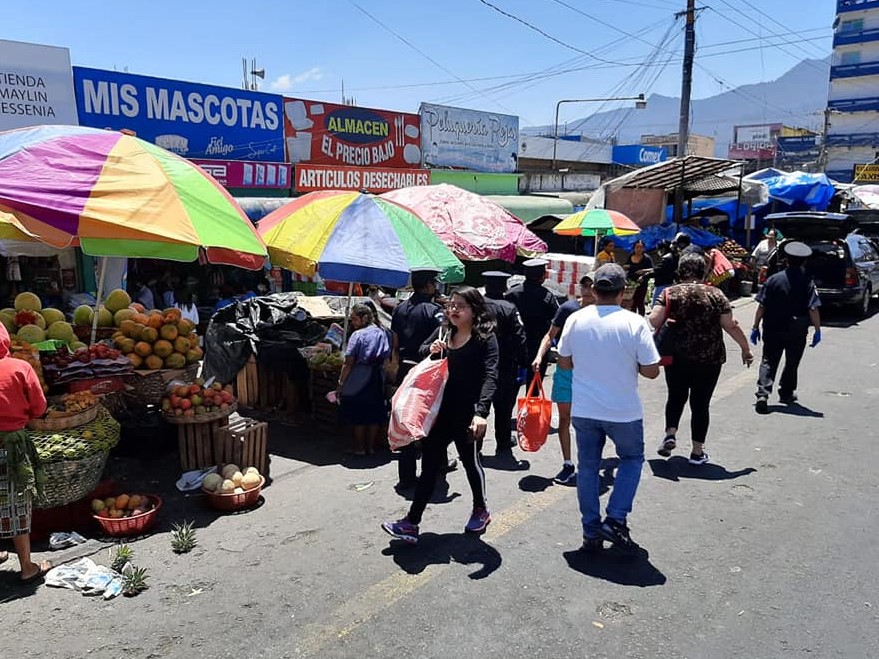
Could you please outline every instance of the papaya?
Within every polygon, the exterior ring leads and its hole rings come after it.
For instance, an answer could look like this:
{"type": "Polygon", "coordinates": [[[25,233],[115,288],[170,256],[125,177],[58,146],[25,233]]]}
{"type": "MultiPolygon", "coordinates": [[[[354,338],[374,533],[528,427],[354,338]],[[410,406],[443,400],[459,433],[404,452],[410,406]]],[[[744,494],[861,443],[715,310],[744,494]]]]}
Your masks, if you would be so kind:
{"type": "Polygon", "coordinates": [[[133,352],[127,355],[127,357],[131,362],[135,370],[141,369],[144,361],[142,357],[133,352]]]}
{"type": "Polygon", "coordinates": [[[186,319],[181,319],[177,324],[180,335],[186,335],[190,334],[194,332],[195,328],[194,324],[190,321],[186,319]]]}
{"type": "Polygon", "coordinates": [[[179,334],[177,326],[173,324],[166,324],[161,327],[159,333],[162,339],[173,342],[177,338],[179,334]]]}
{"type": "Polygon", "coordinates": [[[158,340],[158,331],[154,328],[152,326],[148,326],[142,331],[140,339],[143,341],[151,344],[158,340]]]}
{"type": "Polygon", "coordinates": [[[159,339],[153,345],[153,353],[160,358],[164,359],[170,356],[174,351],[174,347],[171,342],[163,339],[159,339]]]}
{"type": "Polygon", "coordinates": [[[141,341],[136,344],[134,348],[134,352],[138,355],[145,358],[152,355],[152,347],[148,342],[141,341]]]}
{"type": "Polygon", "coordinates": [[[191,347],[190,340],[183,336],[178,336],[174,342],[174,351],[183,355],[185,355],[191,347]]]}
{"type": "Polygon", "coordinates": [[[149,370],[158,370],[163,368],[164,362],[161,358],[156,355],[149,355],[145,360],[145,364],[149,370]]]}

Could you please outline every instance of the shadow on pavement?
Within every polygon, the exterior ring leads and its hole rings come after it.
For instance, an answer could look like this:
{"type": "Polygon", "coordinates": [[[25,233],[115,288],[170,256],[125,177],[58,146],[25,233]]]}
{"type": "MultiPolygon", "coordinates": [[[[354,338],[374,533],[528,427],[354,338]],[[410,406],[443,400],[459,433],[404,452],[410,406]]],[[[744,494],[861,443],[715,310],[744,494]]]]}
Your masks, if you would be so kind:
{"type": "Polygon", "coordinates": [[[0,595],[0,604],[30,597],[34,595],[38,588],[43,587],[43,582],[25,584],[21,583],[21,579],[17,570],[0,570],[0,589],[2,589],[2,595],[0,595]]]}
{"type": "Polygon", "coordinates": [[[535,493],[543,492],[555,484],[552,479],[539,476],[533,474],[523,477],[519,482],[519,489],[524,492],[535,493]]]}
{"type": "Polygon", "coordinates": [[[469,574],[469,578],[476,580],[486,578],[498,569],[502,563],[502,556],[495,548],[483,541],[478,534],[444,534],[426,533],[420,535],[417,545],[413,546],[397,540],[391,540],[391,545],[382,551],[383,555],[390,556],[401,569],[410,574],[420,574],[430,565],[438,565],[456,563],[468,565],[480,565],[479,569],[469,574]]]}
{"type": "Polygon", "coordinates": [[[665,584],[667,580],[666,576],[649,561],[649,553],[642,548],[634,555],[622,554],[612,549],[594,553],[589,553],[578,550],[564,552],[563,556],[571,569],[584,575],[600,579],[620,585],[644,587],[657,586],[665,584]]]}
{"type": "Polygon", "coordinates": [[[847,309],[830,307],[826,309],[822,309],[821,316],[821,323],[823,327],[840,328],[847,328],[858,325],[867,321],[879,313],[879,309],[874,300],[869,313],[864,317],[859,317],[859,314],[852,313],[847,309]]]}
{"type": "Polygon", "coordinates": [[[733,480],[757,472],[756,468],[751,467],[731,472],[721,465],[710,463],[699,465],[691,465],[686,458],[678,455],[667,460],[659,459],[648,460],[649,465],[655,477],[677,482],[684,479],[715,481],[733,480]]]}
{"type": "Polygon", "coordinates": [[[786,405],[781,404],[777,405],[771,405],[768,407],[769,413],[777,413],[795,416],[813,418],[824,418],[824,413],[819,411],[814,410],[795,402],[794,404],[786,405]]]}
{"type": "Polygon", "coordinates": [[[513,456],[503,456],[501,457],[489,455],[487,456],[482,456],[482,463],[484,468],[492,469],[500,471],[525,471],[530,469],[530,462],[526,460],[520,460],[513,456]]]}
{"type": "MultiPolygon", "coordinates": [[[[429,500],[430,504],[442,504],[449,503],[462,495],[458,492],[450,492],[450,486],[446,478],[439,478],[429,500]]],[[[398,495],[408,501],[412,501],[414,497],[415,487],[401,489],[396,490],[398,495]]]]}

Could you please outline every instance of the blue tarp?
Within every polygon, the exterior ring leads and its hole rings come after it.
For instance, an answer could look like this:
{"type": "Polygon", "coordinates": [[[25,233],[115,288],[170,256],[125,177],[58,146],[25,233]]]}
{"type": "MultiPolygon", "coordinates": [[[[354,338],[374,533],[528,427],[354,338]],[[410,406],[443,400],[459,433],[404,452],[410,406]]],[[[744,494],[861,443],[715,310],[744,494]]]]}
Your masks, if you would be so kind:
{"type": "Polygon", "coordinates": [[[746,177],[751,180],[759,180],[768,187],[770,200],[784,203],[796,210],[809,210],[822,211],[826,210],[836,190],[828,177],[824,174],[813,174],[802,172],[783,172],[773,169],[766,169],[746,177]]]}
{"type": "Polygon", "coordinates": [[[656,225],[644,228],[641,233],[633,236],[614,236],[615,247],[631,251],[635,241],[639,239],[643,240],[648,251],[653,251],[662,240],[672,241],[679,231],[689,236],[693,244],[704,248],[713,247],[723,242],[725,238],[703,230],[686,227],[676,228],[675,224],[666,224],[662,225],[656,225]]]}

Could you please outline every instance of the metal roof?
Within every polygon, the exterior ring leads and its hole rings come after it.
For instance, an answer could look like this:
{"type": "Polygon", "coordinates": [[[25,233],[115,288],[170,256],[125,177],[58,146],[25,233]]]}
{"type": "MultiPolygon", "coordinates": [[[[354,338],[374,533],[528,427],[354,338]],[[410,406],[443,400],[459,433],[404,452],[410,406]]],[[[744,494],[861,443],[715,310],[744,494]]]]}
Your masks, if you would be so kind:
{"type": "MultiPolygon", "coordinates": [[[[632,188],[640,188],[663,189],[667,192],[671,192],[682,186],[687,189],[698,184],[707,186],[711,184],[701,182],[709,178],[740,166],[736,161],[698,156],[673,159],[633,171],[610,181],[606,184],[609,189],[632,188]]],[[[702,191],[698,188],[692,189],[702,191]]]]}

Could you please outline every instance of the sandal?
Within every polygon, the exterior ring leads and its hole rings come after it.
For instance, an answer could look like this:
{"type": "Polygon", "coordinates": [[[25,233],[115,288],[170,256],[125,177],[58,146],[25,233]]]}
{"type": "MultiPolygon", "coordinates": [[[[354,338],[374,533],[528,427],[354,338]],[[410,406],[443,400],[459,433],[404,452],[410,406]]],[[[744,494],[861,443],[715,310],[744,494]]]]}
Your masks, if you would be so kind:
{"type": "Polygon", "coordinates": [[[38,571],[29,577],[20,579],[21,585],[28,585],[41,582],[46,575],[53,567],[50,561],[43,561],[38,564],[38,571]]]}

